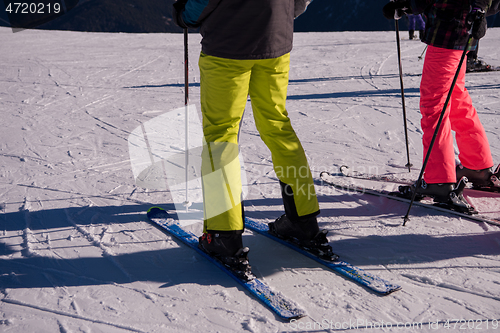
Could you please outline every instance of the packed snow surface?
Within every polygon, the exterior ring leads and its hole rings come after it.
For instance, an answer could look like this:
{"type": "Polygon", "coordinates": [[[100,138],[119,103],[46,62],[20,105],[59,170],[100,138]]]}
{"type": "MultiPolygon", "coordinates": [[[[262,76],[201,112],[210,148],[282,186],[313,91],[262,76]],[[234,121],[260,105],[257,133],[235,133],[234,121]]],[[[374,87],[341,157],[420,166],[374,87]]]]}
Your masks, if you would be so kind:
{"type": "MultiPolygon", "coordinates": [[[[342,259],[402,286],[402,290],[387,296],[378,295],[263,236],[246,231],[243,242],[251,248],[250,258],[255,274],[305,309],[309,316],[293,322],[283,322],[210,262],[148,223],[144,212],[154,204],[173,211],[181,197],[168,189],[147,189],[137,184],[132,170],[136,159],[129,148],[129,138],[141,125],[184,106],[183,38],[181,34],[116,34],[48,31],[24,31],[16,33],[0,27],[0,98],[1,118],[0,145],[0,332],[301,332],[338,331],[428,332],[467,331],[500,332],[500,228],[420,207],[413,207],[406,227],[401,226],[408,204],[330,188],[316,183],[321,208],[320,227],[328,230],[330,244],[342,259]]],[[[304,146],[315,178],[324,170],[336,172],[341,164],[368,173],[405,173],[406,156],[395,32],[296,33],[292,55],[287,108],[293,125],[304,146]]],[[[245,203],[246,215],[269,223],[284,212],[277,179],[272,167],[270,153],[258,136],[249,102],[241,126],[240,144],[248,191],[245,203]]],[[[422,164],[419,92],[424,44],[403,38],[401,46],[412,177],[416,177],[422,164]]],[[[500,163],[500,72],[466,74],[466,84],[489,138],[495,163],[500,163]]],[[[189,34],[189,98],[199,114],[199,72],[197,66],[200,35],[189,34]]],[[[500,65],[500,29],[494,27],[481,42],[479,57],[489,64],[500,65]]],[[[185,139],[180,135],[174,148],[182,153],[185,139]]],[[[183,131],[180,127],[166,124],[165,131],[183,131]]],[[[193,201],[190,211],[199,211],[202,203],[193,201]]],[[[200,234],[200,222],[188,226],[200,234]]]]}

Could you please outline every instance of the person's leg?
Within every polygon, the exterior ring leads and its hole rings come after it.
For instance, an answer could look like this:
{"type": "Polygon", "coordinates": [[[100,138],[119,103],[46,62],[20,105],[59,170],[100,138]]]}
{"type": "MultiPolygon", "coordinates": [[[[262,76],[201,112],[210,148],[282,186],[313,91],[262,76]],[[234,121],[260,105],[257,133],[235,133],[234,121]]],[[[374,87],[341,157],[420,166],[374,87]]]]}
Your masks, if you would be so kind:
{"type": "Polygon", "coordinates": [[[414,38],[415,24],[416,19],[416,15],[409,14],[407,15],[409,27],[409,38],[410,40],[414,38]]]}
{"type": "Polygon", "coordinates": [[[455,136],[459,152],[459,158],[463,166],[470,169],[477,170],[493,167],[493,161],[489,144],[486,134],[467,90],[465,87],[465,67],[463,67],[460,75],[457,81],[457,85],[453,92],[453,102],[452,111],[450,118],[452,130],[456,132],[455,136]]]}
{"type": "Polygon", "coordinates": [[[315,217],[319,212],[319,206],[311,173],[304,150],[292,126],[286,110],[286,99],[290,56],[287,54],[279,58],[257,61],[253,68],[250,83],[250,94],[256,126],[262,139],[271,151],[275,173],[280,181],[286,214],[291,221],[304,221],[312,217],[317,230],[317,223],[315,217]]]}
{"type": "Polygon", "coordinates": [[[419,39],[422,40],[424,39],[425,29],[425,22],[422,17],[422,15],[416,15],[416,28],[419,32],[419,39]]]}
{"type": "Polygon", "coordinates": [[[456,132],[455,136],[459,152],[459,159],[462,165],[457,168],[457,180],[465,175],[475,186],[490,186],[490,178],[493,173],[491,169],[493,165],[493,161],[489,144],[486,134],[467,90],[465,87],[465,68],[463,68],[457,80],[457,85],[453,92],[453,104],[450,118],[452,130],[456,132]]]}
{"type": "Polygon", "coordinates": [[[418,14],[420,15],[415,15],[415,26],[416,30],[424,30],[425,28],[425,22],[422,17],[422,15],[418,14]]]}
{"type": "Polygon", "coordinates": [[[239,160],[238,137],[239,125],[246,105],[250,75],[250,68],[246,66],[247,62],[213,57],[201,54],[199,62],[201,80],[200,81],[201,107],[203,119],[203,130],[206,143],[202,153],[202,175],[204,210],[204,232],[220,234],[242,234],[244,227],[242,214],[243,206],[241,200],[242,187],[241,182],[241,173],[239,160]]]}
{"type": "MultiPolygon", "coordinates": [[[[420,88],[421,98],[420,96],[421,125],[423,132],[424,159],[427,154],[431,141],[455,74],[461,55],[462,51],[458,51],[445,49],[429,46],[425,58],[420,88]]],[[[451,124],[449,118],[451,101],[446,111],[426,168],[424,178],[426,182],[430,184],[437,183],[455,183],[455,159],[453,143],[453,137],[451,131],[451,124]]]]}

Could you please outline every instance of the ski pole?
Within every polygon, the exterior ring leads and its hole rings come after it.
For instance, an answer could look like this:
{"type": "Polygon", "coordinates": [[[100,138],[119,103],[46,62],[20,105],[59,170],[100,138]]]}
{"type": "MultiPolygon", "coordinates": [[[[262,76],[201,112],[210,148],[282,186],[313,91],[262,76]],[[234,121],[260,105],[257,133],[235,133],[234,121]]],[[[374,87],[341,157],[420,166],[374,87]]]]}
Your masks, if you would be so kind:
{"type": "Polygon", "coordinates": [[[189,124],[188,113],[189,109],[188,105],[189,101],[189,86],[188,71],[189,67],[188,58],[188,29],[184,27],[184,59],[185,93],[185,185],[185,201],[183,204],[186,208],[187,213],[191,205],[188,194],[188,178],[189,156],[189,124]]]}
{"type": "Polygon", "coordinates": [[[415,186],[415,190],[413,191],[411,201],[406,214],[404,217],[404,220],[403,227],[409,219],[409,214],[416,197],[417,191],[421,184],[424,172],[429,159],[434,144],[446,111],[448,105],[451,98],[452,93],[465,58],[473,35],[469,33],[468,39],[460,60],[460,61],[450,88],[444,105],[437,124],[431,141],[422,167],[417,181],[415,186]]]}
{"type": "Polygon", "coordinates": [[[400,83],[402,100],[403,118],[404,125],[405,139],[407,158],[407,162],[406,167],[408,167],[408,171],[411,172],[411,168],[412,164],[410,163],[409,146],[408,138],[407,121],[404,92],[403,79],[402,67],[401,56],[400,39],[399,32],[399,20],[395,19],[396,32],[397,48],[399,68],[400,83]]]}
{"type": "Polygon", "coordinates": [[[426,45],[423,51],[419,57],[418,58],[420,61],[422,59],[424,54],[428,47],[428,45],[426,45]]]}

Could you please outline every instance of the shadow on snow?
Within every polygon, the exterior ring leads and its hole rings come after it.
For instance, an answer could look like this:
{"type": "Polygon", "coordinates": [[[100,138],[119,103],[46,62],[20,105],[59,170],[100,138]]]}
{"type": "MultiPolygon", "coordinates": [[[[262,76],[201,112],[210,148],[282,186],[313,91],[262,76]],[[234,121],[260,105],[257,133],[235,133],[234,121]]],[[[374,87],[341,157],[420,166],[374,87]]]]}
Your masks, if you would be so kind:
{"type": "MultiPolygon", "coordinates": [[[[29,212],[25,211],[4,214],[0,222],[3,231],[18,231],[17,236],[0,236],[0,253],[2,257],[0,269],[0,288],[31,288],[112,284],[122,284],[140,281],[154,281],[165,287],[188,283],[234,286],[233,281],[209,262],[178,241],[179,246],[131,253],[111,254],[106,250],[107,246],[101,246],[101,256],[89,257],[66,258],[55,255],[43,256],[44,251],[54,254],[58,247],[47,243],[45,249],[37,243],[36,253],[27,249],[25,232],[28,228],[34,234],[55,232],[59,229],[119,224],[144,221],[144,232],[150,232],[153,227],[147,221],[145,212],[151,205],[131,205],[95,207],[77,207],[29,212]],[[12,244],[14,239],[23,238],[23,244],[12,244]]],[[[436,235],[416,234],[392,235],[385,236],[375,235],[330,241],[334,251],[344,259],[355,265],[373,265],[430,263],[450,259],[483,255],[500,255],[500,248],[496,241],[500,236],[500,231],[481,234],[436,235]]],[[[370,219],[382,220],[386,217],[393,217],[405,210],[406,205],[397,203],[392,206],[382,205],[381,198],[345,194],[335,197],[335,201],[347,203],[363,200],[364,204],[351,208],[322,209],[321,217],[341,216],[348,220],[348,216],[366,216],[370,219]]],[[[293,253],[275,258],[265,249],[258,249],[259,244],[280,249],[282,245],[261,241],[260,237],[249,233],[244,235],[244,244],[257,247],[252,264],[263,277],[285,268],[318,267],[316,263],[297,259],[299,254],[293,253]]],[[[276,206],[275,210],[266,210],[265,215],[269,222],[281,214],[282,204],[281,199],[260,199],[246,201],[253,206],[276,206]]],[[[73,244],[68,240],[63,243],[65,250],[81,251],[84,246],[97,246],[90,238],[86,245],[73,244]]],[[[247,216],[255,218],[264,218],[263,211],[248,211],[247,216]]],[[[116,243],[108,248],[118,250],[127,243],[116,243]]],[[[320,201],[331,201],[330,197],[319,195],[320,201]]],[[[159,240],[149,240],[142,242],[147,247],[147,242],[162,242],[161,236],[159,240]]],[[[167,209],[174,209],[173,205],[161,205],[167,209]]],[[[130,243],[142,243],[135,237],[130,243]]],[[[416,219],[411,223],[423,223],[416,219]]],[[[172,240],[166,234],[164,240],[172,240]]],[[[421,267],[418,269],[430,269],[430,267],[421,267]]],[[[335,237],[333,229],[330,236],[335,237]]],[[[349,224],[355,227],[355,221],[349,224]]]]}

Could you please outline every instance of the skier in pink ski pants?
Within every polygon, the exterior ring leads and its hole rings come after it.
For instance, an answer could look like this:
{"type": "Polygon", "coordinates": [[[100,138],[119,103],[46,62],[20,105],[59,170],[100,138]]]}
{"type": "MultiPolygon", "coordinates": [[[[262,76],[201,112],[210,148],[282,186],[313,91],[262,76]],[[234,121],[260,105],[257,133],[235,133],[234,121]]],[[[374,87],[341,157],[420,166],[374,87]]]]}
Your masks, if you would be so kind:
{"type": "MultiPolygon", "coordinates": [[[[428,45],[424,63],[420,88],[420,97],[421,125],[423,132],[424,157],[426,156],[460,61],[468,40],[470,29],[473,38],[468,50],[476,48],[477,41],[486,34],[486,12],[490,15],[498,12],[498,0],[396,0],[389,3],[383,8],[384,16],[389,19],[411,13],[416,14],[424,13],[427,18],[424,38],[421,40],[428,45]]],[[[422,186],[416,189],[417,193],[431,197],[440,202],[449,202],[451,193],[455,188],[456,182],[464,176],[476,187],[499,187],[500,167],[493,171],[493,161],[487,137],[465,85],[466,66],[464,62],[460,70],[439,130],[426,167],[422,186]],[[459,152],[460,165],[456,166],[452,132],[454,130],[459,152]]]]}
{"type": "MultiPolygon", "coordinates": [[[[425,172],[424,179],[428,184],[439,183],[456,183],[456,167],[452,131],[454,131],[459,152],[459,159],[464,167],[474,170],[480,170],[492,167],[493,163],[489,143],[484,130],[465,85],[465,75],[466,67],[464,63],[461,69],[433,148],[425,172]]],[[[421,126],[424,133],[423,137],[424,157],[426,155],[438,121],[444,105],[463,51],[444,49],[429,45],[425,59],[420,87],[420,96],[421,126]]]]}

